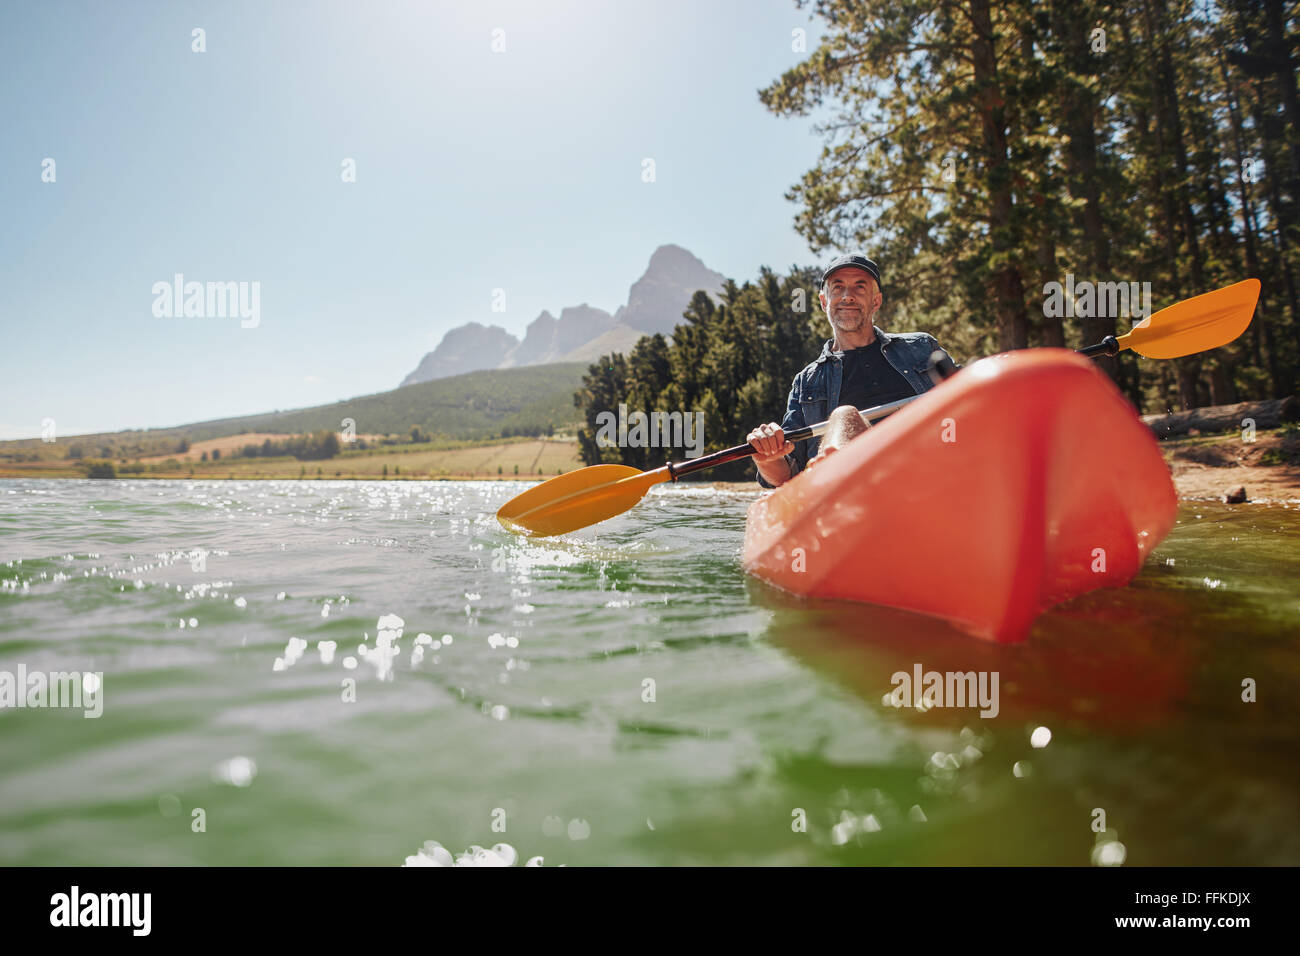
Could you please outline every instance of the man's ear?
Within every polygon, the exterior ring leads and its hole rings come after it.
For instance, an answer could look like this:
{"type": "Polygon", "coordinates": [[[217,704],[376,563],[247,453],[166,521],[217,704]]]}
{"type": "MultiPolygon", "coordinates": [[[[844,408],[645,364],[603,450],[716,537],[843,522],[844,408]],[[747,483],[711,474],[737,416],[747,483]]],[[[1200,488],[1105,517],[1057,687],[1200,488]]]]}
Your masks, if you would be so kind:
{"type": "Polygon", "coordinates": [[[878,284],[873,284],[873,304],[869,311],[873,318],[883,306],[883,294],[878,284]]]}

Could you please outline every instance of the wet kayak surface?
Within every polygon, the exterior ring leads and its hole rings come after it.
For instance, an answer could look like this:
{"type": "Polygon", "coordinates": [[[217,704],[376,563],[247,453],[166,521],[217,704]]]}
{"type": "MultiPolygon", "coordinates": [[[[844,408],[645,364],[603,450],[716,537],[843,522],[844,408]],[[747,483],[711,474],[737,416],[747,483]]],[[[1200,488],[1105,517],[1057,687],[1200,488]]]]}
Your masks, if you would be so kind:
{"type": "Polygon", "coordinates": [[[885,608],[798,600],[746,576],[739,565],[746,510],[756,494],[700,487],[657,488],[631,513],[562,539],[522,540],[501,530],[494,510],[527,485],[513,482],[0,481],[0,673],[100,672],[99,718],[72,707],[0,709],[0,862],[8,864],[400,864],[430,839],[455,852],[500,843],[550,864],[1300,864],[1300,843],[1300,510],[1183,503],[1176,526],[1129,588],[1088,594],[1041,617],[1025,643],[999,646],[969,638],[939,621],[885,608]],[[981,674],[997,701],[898,706],[898,675],[981,674]]]}

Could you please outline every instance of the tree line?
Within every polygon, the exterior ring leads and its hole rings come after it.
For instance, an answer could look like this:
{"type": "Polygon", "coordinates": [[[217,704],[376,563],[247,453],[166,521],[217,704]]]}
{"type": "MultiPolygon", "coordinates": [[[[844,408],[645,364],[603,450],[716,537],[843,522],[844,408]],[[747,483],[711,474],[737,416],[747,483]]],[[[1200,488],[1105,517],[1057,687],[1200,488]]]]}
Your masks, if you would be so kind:
{"type": "Polygon", "coordinates": [[[251,443],[243,446],[231,457],[276,457],[291,456],[299,460],[321,460],[333,458],[340,453],[341,445],[338,434],[330,430],[320,430],[309,434],[293,436],[278,442],[268,438],[260,444],[251,443]]]}
{"type": "MultiPolygon", "coordinates": [[[[792,378],[817,355],[829,334],[826,318],[815,305],[819,269],[795,267],[784,277],[765,267],[757,280],[739,287],[732,279],[726,282],[717,303],[704,291],[696,292],[684,313],[684,322],[675,328],[670,342],[661,333],[641,338],[626,357],[620,354],[607,355],[590,367],[573,399],[584,420],[578,431],[579,454],[585,464],[620,463],[643,469],[657,467],[669,459],[681,460],[684,451],[655,447],[601,447],[599,415],[625,404],[629,410],[703,413],[705,447],[710,451],[738,443],[753,425],[781,418],[792,378]]],[[[706,477],[738,479],[753,472],[748,461],[717,468],[706,477]]]]}
{"type": "Polygon", "coordinates": [[[1300,305],[1296,284],[1300,255],[1300,114],[1296,88],[1297,7],[1277,0],[949,0],[819,0],[811,5],[826,29],[817,49],[758,95],[776,116],[816,116],[824,144],[819,161],[787,195],[797,204],[796,227],[815,251],[864,247],[881,261],[895,325],[931,331],[963,358],[1034,345],[1086,345],[1128,328],[1130,315],[1084,315],[1073,321],[1046,307],[1046,287],[1071,275],[1088,282],[1150,283],[1156,308],[1251,276],[1263,280],[1262,296],[1251,330],[1236,343],[1207,355],[1146,364],[1129,355],[1102,363],[1136,406],[1152,412],[1292,394],[1300,371],[1300,305]]]}
{"type": "MultiPolygon", "coordinates": [[[[841,250],[864,250],[882,265],[885,303],[876,323],[887,329],[931,331],[960,363],[1010,348],[1091,345],[1139,320],[1146,289],[1154,309],[1252,276],[1262,281],[1261,298],[1250,331],[1224,349],[1171,361],[1142,361],[1131,353],[1098,362],[1140,412],[1157,412],[1293,394],[1300,374],[1300,119],[1296,83],[1296,7],[1277,0],[934,0],[817,0],[809,5],[825,26],[818,48],[758,94],[777,116],[813,116],[825,143],[817,164],[786,194],[796,205],[795,228],[824,260],[841,250]]],[[[590,367],[574,400],[586,421],[578,437],[583,461],[657,467],[667,456],[661,448],[600,448],[596,416],[624,404],[630,409],[703,410],[708,451],[736,443],[757,423],[781,418],[791,378],[817,354],[831,330],[815,302],[818,267],[794,267],[783,277],[764,267],[754,282],[728,283],[718,303],[697,293],[672,337],[644,337],[627,356],[609,355],[590,367]]],[[[752,470],[739,464],[728,469],[735,478],[752,470]]]]}

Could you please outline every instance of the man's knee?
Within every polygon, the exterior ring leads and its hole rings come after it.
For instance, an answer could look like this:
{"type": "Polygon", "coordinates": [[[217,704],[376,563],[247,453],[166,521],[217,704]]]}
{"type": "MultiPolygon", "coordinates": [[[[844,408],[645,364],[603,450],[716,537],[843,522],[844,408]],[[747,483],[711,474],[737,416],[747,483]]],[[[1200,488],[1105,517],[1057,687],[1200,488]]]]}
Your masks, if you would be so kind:
{"type": "Polygon", "coordinates": [[[856,407],[849,405],[842,405],[832,410],[828,418],[831,424],[830,430],[836,432],[842,442],[852,438],[866,431],[869,426],[856,407]]]}
{"type": "Polygon", "coordinates": [[[843,446],[850,440],[867,431],[868,426],[856,407],[845,405],[833,409],[828,416],[829,425],[821,440],[821,450],[829,452],[843,446]]]}
{"type": "Polygon", "coordinates": [[[828,420],[834,423],[862,423],[861,415],[856,407],[849,405],[841,405],[832,410],[828,416],[828,420]]]}

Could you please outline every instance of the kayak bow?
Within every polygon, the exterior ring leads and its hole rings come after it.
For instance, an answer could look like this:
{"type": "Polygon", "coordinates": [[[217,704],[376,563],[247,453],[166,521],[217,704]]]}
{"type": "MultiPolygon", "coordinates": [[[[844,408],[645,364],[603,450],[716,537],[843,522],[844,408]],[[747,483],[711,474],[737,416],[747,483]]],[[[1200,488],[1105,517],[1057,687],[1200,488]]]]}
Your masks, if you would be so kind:
{"type": "Polygon", "coordinates": [[[1178,499],[1156,440],[1109,379],[1089,361],[1063,349],[1038,349],[1009,353],[975,363],[940,388],[929,391],[871,431],[750,505],[742,554],[744,569],[769,583],[799,595],[886,605],[942,618],[974,636],[1001,642],[1022,640],[1041,610],[1090,590],[1127,583],[1173,526],[1178,499]]]}

